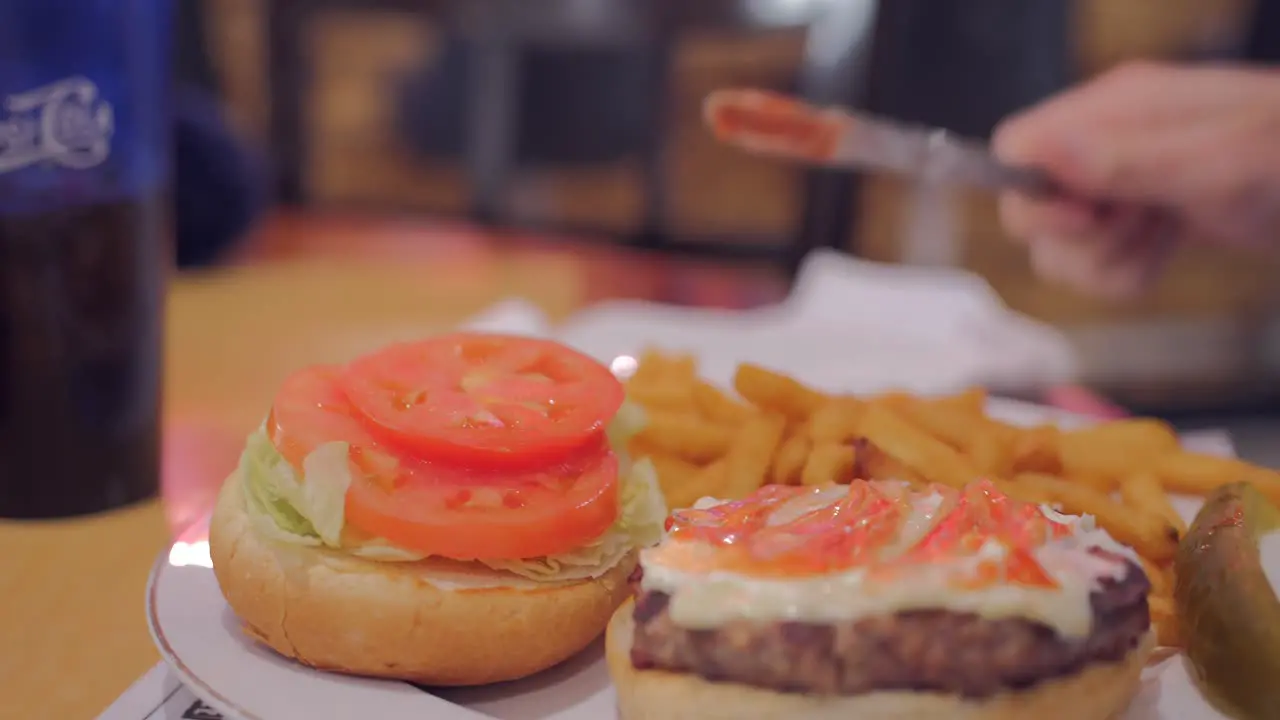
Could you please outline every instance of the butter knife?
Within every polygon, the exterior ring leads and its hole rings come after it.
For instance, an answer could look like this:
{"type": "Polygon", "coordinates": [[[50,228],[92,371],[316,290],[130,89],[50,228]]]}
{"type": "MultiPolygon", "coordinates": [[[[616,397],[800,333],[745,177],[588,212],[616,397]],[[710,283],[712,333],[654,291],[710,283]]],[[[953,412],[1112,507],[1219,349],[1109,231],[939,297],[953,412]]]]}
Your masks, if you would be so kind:
{"type": "Polygon", "coordinates": [[[955,135],[943,129],[910,125],[843,108],[819,108],[777,93],[746,89],[717,90],[706,97],[703,107],[704,120],[717,139],[748,151],[824,167],[889,172],[928,182],[946,185],[964,185],[996,190],[1014,189],[1037,197],[1061,194],[1053,179],[1032,168],[1010,166],[995,159],[984,142],[955,135]]]}

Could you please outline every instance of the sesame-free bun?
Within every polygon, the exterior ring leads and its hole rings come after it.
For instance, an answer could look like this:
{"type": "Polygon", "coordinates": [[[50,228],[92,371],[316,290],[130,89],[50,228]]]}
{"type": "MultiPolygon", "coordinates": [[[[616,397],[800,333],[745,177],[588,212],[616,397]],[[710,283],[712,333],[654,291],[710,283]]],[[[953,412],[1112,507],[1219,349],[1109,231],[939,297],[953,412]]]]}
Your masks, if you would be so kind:
{"type": "MultiPolygon", "coordinates": [[[[247,515],[240,477],[235,473],[224,483],[210,524],[209,543],[213,566],[221,591],[249,635],[281,654],[318,669],[437,685],[477,685],[520,678],[544,670],[576,654],[598,637],[628,592],[627,578],[635,566],[635,552],[599,579],[536,588],[515,578],[516,587],[483,587],[479,589],[432,585],[432,573],[441,563],[390,563],[365,560],[336,551],[273,542],[255,531],[247,515]]],[[[488,571],[465,565],[466,572],[492,582],[488,571]]]]}
{"type": "Polygon", "coordinates": [[[1150,634],[1122,662],[1090,666],[1074,676],[1041,683],[1028,690],[1006,693],[982,700],[967,700],[951,695],[916,692],[876,692],[854,696],[823,696],[780,692],[733,683],[708,681],[692,674],[635,669],[629,656],[634,632],[633,603],[629,601],[614,614],[607,631],[607,662],[617,693],[620,720],[821,720],[1087,720],[1110,720],[1119,716],[1137,691],[1142,670],[1155,644],[1150,634]]]}

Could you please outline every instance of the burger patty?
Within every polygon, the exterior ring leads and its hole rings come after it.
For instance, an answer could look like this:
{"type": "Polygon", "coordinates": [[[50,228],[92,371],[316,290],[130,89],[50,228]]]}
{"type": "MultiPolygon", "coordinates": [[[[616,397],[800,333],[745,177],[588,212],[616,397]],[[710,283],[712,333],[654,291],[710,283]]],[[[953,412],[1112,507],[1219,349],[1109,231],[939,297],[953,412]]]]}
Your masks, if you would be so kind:
{"type": "Polygon", "coordinates": [[[635,633],[631,656],[634,667],[693,673],[711,681],[729,681],[786,692],[853,695],[877,691],[935,691],[981,699],[1005,690],[1026,689],[1048,679],[1074,674],[1090,663],[1118,662],[1139,644],[1151,625],[1146,601],[1150,583],[1138,565],[1126,560],[1126,572],[1120,580],[1105,580],[1090,598],[1093,615],[1092,634],[1082,638],[1063,638],[1045,624],[1019,618],[985,619],[974,614],[937,610],[917,610],[838,623],[732,621],[716,629],[692,630],[675,626],[668,613],[669,595],[658,591],[639,592],[635,606],[635,633]]]}

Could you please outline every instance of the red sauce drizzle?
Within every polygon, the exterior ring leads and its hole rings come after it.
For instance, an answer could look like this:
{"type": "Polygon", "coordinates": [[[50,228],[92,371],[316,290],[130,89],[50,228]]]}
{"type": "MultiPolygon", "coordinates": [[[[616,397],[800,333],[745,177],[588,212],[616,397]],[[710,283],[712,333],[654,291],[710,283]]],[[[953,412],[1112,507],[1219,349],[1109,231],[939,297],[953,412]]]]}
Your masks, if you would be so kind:
{"type": "Polygon", "coordinates": [[[986,480],[975,482],[958,491],[948,488],[903,492],[896,487],[873,482],[855,482],[835,501],[789,519],[774,517],[788,502],[813,493],[814,489],[770,485],[743,499],[708,508],[675,511],[666,524],[673,540],[712,545],[718,549],[717,567],[764,576],[804,576],[863,567],[881,577],[891,577],[908,566],[973,556],[991,540],[1005,547],[1004,559],[978,561],[976,572],[959,580],[960,586],[975,588],[1003,582],[1042,587],[1056,587],[1055,581],[1034,558],[1034,550],[1050,541],[1071,535],[1071,527],[1048,518],[1038,506],[1012,499],[986,480]],[[943,495],[933,527],[911,545],[901,548],[901,534],[915,502],[934,492],[943,495]]]}

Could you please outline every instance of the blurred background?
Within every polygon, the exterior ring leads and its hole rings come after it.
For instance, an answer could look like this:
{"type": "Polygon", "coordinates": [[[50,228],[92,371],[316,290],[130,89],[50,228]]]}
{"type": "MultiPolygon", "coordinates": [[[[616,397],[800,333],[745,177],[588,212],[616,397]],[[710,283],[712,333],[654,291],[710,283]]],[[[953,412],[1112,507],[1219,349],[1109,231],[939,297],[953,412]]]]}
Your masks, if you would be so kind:
{"type": "MultiPolygon", "coordinates": [[[[1240,0],[977,0],[944,4],[925,0],[346,0],[188,0],[190,42],[184,45],[184,71],[216,95],[238,144],[262,160],[263,216],[420,217],[559,237],[585,253],[623,245],[676,260],[626,274],[611,293],[686,304],[747,306],[780,298],[799,257],[810,248],[829,245],[874,260],[964,267],[984,275],[1013,308],[1062,327],[1082,350],[1088,384],[1131,408],[1174,416],[1275,411],[1280,381],[1280,263],[1199,248],[1184,251],[1153,294],[1121,305],[1089,299],[1036,280],[1020,247],[1002,238],[990,196],[915,187],[892,179],[798,169],[717,145],[700,124],[699,101],[711,89],[731,85],[770,88],[985,137],[1001,117],[1072,83],[1134,58],[1271,60],[1280,56],[1280,27],[1273,4],[1240,0]],[[751,269],[737,281],[674,281],[673,262],[751,269]]],[[[362,251],[351,235],[275,232],[227,235],[183,256],[188,266],[362,251]]]]}

